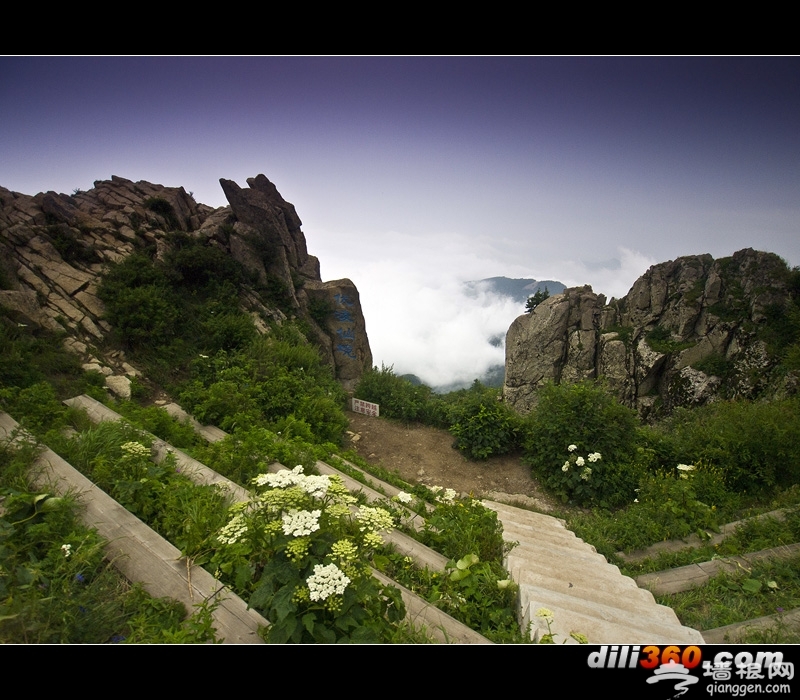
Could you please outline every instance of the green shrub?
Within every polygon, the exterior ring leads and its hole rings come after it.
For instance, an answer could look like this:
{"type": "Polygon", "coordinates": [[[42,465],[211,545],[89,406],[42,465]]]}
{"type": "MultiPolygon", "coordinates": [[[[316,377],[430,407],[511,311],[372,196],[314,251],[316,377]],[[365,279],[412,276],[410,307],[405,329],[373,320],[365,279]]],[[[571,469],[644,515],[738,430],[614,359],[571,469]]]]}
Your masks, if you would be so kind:
{"type": "Polygon", "coordinates": [[[680,351],[693,346],[695,342],[681,342],[672,340],[672,336],[670,330],[664,326],[657,326],[646,334],[645,339],[649,347],[654,351],[659,353],[668,354],[680,351]]]}
{"type": "Polygon", "coordinates": [[[163,217],[167,227],[170,230],[176,230],[180,228],[180,223],[176,215],[173,207],[166,199],[159,197],[152,197],[147,199],[144,203],[144,207],[163,217]]]}
{"type": "Polygon", "coordinates": [[[539,478],[565,501],[611,505],[630,502],[642,470],[636,449],[637,416],[634,412],[620,404],[601,387],[588,381],[577,384],[567,385],[548,384],[540,390],[538,404],[527,420],[523,440],[524,458],[539,478]],[[572,451],[579,455],[600,454],[602,459],[592,464],[588,479],[581,470],[576,483],[575,470],[562,469],[572,451]]]}
{"type": "Polygon", "coordinates": [[[364,373],[355,391],[354,396],[360,399],[380,404],[380,411],[382,416],[407,421],[424,421],[430,414],[429,403],[432,397],[432,392],[429,387],[422,385],[415,386],[410,382],[394,374],[393,367],[383,365],[379,371],[376,367],[364,373]]]}
{"type": "Polygon", "coordinates": [[[727,490],[734,491],[759,493],[777,486],[786,487],[800,482],[800,453],[797,448],[800,443],[800,401],[796,398],[770,402],[719,402],[693,410],[679,409],[662,429],[662,441],[668,446],[672,462],[696,463],[700,460],[721,470],[727,490]]]}
{"type": "Polygon", "coordinates": [[[319,353],[298,334],[282,330],[283,337],[259,336],[243,350],[235,353],[219,352],[211,357],[200,356],[192,365],[193,380],[185,386],[180,396],[181,404],[202,422],[216,424],[225,431],[267,424],[271,426],[290,417],[309,426],[319,442],[339,442],[347,424],[344,408],[345,396],[340,384],[335,380],[329,367],[322,363],[319,353]]]}
{"type": "Polygon", "coordinates": [[[499,401],[499,391],[494,389],[485,389],[477,380],[469,392],[459,392],[459,399],[450,406],[448,417],[451,424],[449,429],[456,439],[456,447],[472,459],[485,459],[491,456],[508,453],[518,445],[520,421],[516,414],[499,401]]]}

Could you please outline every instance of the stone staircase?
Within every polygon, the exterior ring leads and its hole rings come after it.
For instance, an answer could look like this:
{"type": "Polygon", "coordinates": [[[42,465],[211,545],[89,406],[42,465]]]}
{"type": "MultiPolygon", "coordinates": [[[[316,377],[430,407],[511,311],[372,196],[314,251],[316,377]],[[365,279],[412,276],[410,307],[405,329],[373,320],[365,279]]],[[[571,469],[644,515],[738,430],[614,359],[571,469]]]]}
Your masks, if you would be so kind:
{"type": "MultiPolygon", "coordinates": [[[[374,569],[372,574],[383,583],[394,585],[399,589],[407,611],[406,619],[418,627],[424,628],[428,635],[437,641],[445,643],[490,644],[489,640],[374,569]]],[[[154,459],[159,462],[168,453],[172,454],[183,472],[196,483],[217,485],[229,493],[232,501],[247,501],[252,496],[249,492],[178,449],[156,438],[153,445],[154,459]]],[[[413,559],[418,566],[437,571],[444,571],[447,558],[401,532],[395,530],[383,533],[384,538],[394,546],[396,550],[413,559]]],[[[65,401],[66,405],[84,410],[93,423],[124,420],[119,414],[89,396],[82,395],[65,401]]],[[[384,499],[384,494],[341,473],[323,462],[316,462],[320,473],[337,474],[343,477],[349,490],[363,493],[370,502],[384,499]]],[[[151,567],[159,565],[153,560],[144,570],[132,568],[126,574],[130,580],[148,581],[151,567]]],[[[256,634],[259,625],[269,624],[259,615],[249,610],[255,617],[249,621],[252,641],[260,641],[256,634]]],[[[227,434],[216,428],[199,433],[211,442],[221,439],[227,434]]],[[[121,535],[116,542],[123,548],[122,555],[128,556],[129,537],[121,535]]],[[[391,492],[397,488],[373,478],[374,486],[391,492]]],[[[183,561],[174,546],[170,551],[170,561],[183,561]]],[[[272,472],[287,468],[277,462],[268,466],[272,472]]],[[[177,579],[171,585],[180,587],[186,584],[177,579]]],[[[192,566],[190,570],[206,574],[200,567],[192,566]]],[[[171,595],[160,590],[159,595],[171,595]]],[[[140,525],[148,530],[147,526],[139,521],[140,525]]],[[[97,528],[98,521],[91,524],[97,528]]]]}
{"type": "Polygon", "coordinates": [[[591,546],[567,529],[562,521],[553,517],[490,501],[483,501],[484,505],[496,511],[503,525],[505,541],[519,543],[507,554],[505,564],[512,578],[519,586],[519,613],[522,626],[531,625],[531,632],[537,639],[548,632],[547,621],[535,614],[542,607],[552,612],[551,632],[555,635],[555,642],[576,643],[569,633],[575,632],[585,635],[591,644],[701,644],[705,642],[698,631],[682,626],[672,609],[658,604],[649,591],[639,588],[633,579],[624,576],[591,546]]]}
{"type": "MultiPolygon", "coordinates": [[[[550,631],[554,634],[556,643],[577,643],[569,634],[574,631],[583,634],[591,644],[628,644],[645,643],[694,644],[703,643],[703,637],[695,630],[682,626],[671,608],[657,604],[649,591],[639,588],[633,579],[624,576],[590,545],[575,536],[560,519],[491,501],[483,501],[484,505],[496,511],[503,525],[505,541],[518,543],[506,557],[505,565],[514,581],[519,585],[519,618],[524,630],[529,624],[534,639],[548,633],[547,621],[535,615],[538,609],[546,608],[554,613],[550,631]]],[[[485,639],[407,591],[401,590],[410,616],[444,640],[465,643],[487,643],[485,639]]],[[[388,536],[396,548],[415,559],[419,565],[443,571],[445,558],[409,537],[396,531],[388,536]]],[[[159,452],[169,451],[175,455],[182,467],[199,482],[219,484],[228,480],[160,440],[159,452]]],[[[396,488],[367,474],[371,487],[342,474],[350,490],[359,490],[371,501],[393,495],[396,488]]],[[[64,402],[86,410],[93,421],[121,419],[119,415],[86,395],[64,402]]],[[[195,428],[209,441],[221,440],[226,434],[215,427],[196,424],[195,428]]],[[[229,482],[228,487],[236,500],[246,500],[245,490],[229,482]]],[[[317,462],[320,473],[339,473],[332,466],[317,462]]],[[[169,413],[184,419],[187,415],[173,404],[169,413]]],[[[414,521],[411,527],[420,528],[421,522],[414,521]]],[[[276,463],[271,469],[283,468],[276,463]]]]}

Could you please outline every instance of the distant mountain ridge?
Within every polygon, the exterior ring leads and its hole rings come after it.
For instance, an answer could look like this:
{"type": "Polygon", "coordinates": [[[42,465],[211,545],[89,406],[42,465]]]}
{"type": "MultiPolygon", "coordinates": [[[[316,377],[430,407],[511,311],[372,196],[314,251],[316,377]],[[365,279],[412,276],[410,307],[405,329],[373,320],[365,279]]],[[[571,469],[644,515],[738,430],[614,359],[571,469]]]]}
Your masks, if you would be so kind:
{"type": "Polygon", "coordinates": [[[479,285],[483,285],[490,291],[499,295],[510,297],[524,306],[528,298],[538,291],[548,290],[551,296],[562,293],[566,287],[562,283],[552,280],[544,280],[538,281],[533,279],[510,278],[499,276],[464,283],[468,290],[468,295],[474,295],[477,291],[479,285]]]}

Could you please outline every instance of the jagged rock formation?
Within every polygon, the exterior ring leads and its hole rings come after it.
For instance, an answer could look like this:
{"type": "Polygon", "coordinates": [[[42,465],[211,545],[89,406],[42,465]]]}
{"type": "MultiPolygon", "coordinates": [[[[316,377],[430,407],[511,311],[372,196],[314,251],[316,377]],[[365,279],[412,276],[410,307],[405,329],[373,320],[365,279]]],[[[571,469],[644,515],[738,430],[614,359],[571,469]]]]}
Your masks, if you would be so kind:
{"type": "Polygon", "coordinates": [[[714,259],[709,255],[690,256],[653,266],[634,285],[626,297],[606,303],[604,295],[594,293],[589,286],[570,289],[541,303],[532,313],[517,317],[507,333],[504,399],[523,414],[535,406],[537,389],[547,381],[572,383],[585,379],[603,378],[622,403],[636,409],[644,416],[670,411],[678,406],[698,405],[724,397],[755,397],[779,383],[782,391],[794,391],[792,376],[774,377],[772,371],[780,361],[771,342],[783,316],[793,310],[792,273],[777,255],[745,249],[728,258],[714,259]]]}
{"type": "Polygon", "coordinates": [[[50,192],[29,196],[0,188],[0,305],[13,310],[27,322],[53,330],[67,330],[67,346],[84,356],[86,363],[108,375],[109,386],[125,395],[125,375],[136,373],[119,350],[100,359],[95,348],[111,329],[104,317],[104,308],[95,291],[106,265],[120,261],[139,248],[152,246],[161,258],[170,248],[169,232],[182,231],[226,251],[250,272],[255,285],[240,289],[240,302],[250,311],[259,330],[265,331],[267,319],[281,323],[289,314],[303,318],[311,329],[310,335],[347,389],[352,388],[364,370],[373,364],[357,290],[351,281],[321,282],[318,259],[308,254],[298,214],[263,174],[248,180],[249,188],[244,190],[230,180],[219,180],[231,206],[217,209],[198,203],[183,189],[114,177],[109,181],[96,181],[92,190],[68,195],[50,192]],[[278,285],[288,302],[282,310],[257,293],[258,285],[278,285]]]}

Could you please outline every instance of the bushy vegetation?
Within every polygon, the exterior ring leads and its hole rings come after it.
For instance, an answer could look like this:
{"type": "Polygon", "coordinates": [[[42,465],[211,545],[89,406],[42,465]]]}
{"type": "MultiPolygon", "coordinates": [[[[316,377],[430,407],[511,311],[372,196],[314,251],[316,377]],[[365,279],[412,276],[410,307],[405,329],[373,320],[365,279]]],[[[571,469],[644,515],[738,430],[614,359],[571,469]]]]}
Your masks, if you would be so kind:
{"type": "Polygon", "coordinates": [[[198,355],[240,349],[253,340],[256,334],[251,318],[238,308],[238,286],[244,277],[241,267],[221,250],[183,234],[172,236],[173,247],[162,262],[152,260],[143,253],[135,253],[111,268],[103,278],[97,294],[105,303],[107,317],[118,339],[147,369],[148,376],[168,385],[180,379],[189,361],[198,355]]]}
{"type": "Polygon", "coordinates": [[[786,487],[800,482],[800,454],[796,448],[800,443],[800,401],[795,398],[765,402],[725,401],[692,410],[681,409],[661,425],[648,430],[647,435],[659,465],[664,466],[680,463],[696,463],[700,461],[718,470],[728,491],[758,495],[770,492],[776,487],[786,487]]]}
{"type": "Polygon", "coordinates": [[[538,403],[525,422],[523,440],[524,458],[538,477],[563,500],[583,504],[618,505],[631,502],[643,469],[636,448],[636,431],[638,420],[635,413],[620,404],[602,387],[587,381],[574,385],[547,384],[540,390],[538,403]]]}
{"type": "Polygon", "coordinates": [[[276,329],[273,335],[260,337],[239,352],[229,353],[223,350],[210,357],[200,357],[192,363],[192,380],[186,384],[180,396],[181,403],[200,421],[217,425],[225,430],[267,425],[277,432],[288,429],[308,439],[338,443],[347,425],[344,413],[345,396],[340,384],[333,377],[330,368],[322,363],[318,351],[297,333],[287,329],[276,329]]]}
{"type": "Polygon", "coordinates": [[[265,425],[280,431],[284,423],[316,440],[338,442],[347,424],[343,411],[345,396],[317,351],[294,325],[274,326],[269,336],[258,336],[250,316],[238,309],[238,289],[245,277],[240,265],[220,249],[184,234],[171,234],[171,247],[161,263],[136,253],[108,271],[98,292],[106,304],[109,319],[119,337],[149,377],[168,387],[199,420],[218,425],[225,430],[265,425]]]}
{"type": "Polygon", "coordinates": [[[454,393],[443,399],[450,431],[456,438],[455,446],[471,459],[484,459],[496,455],[506,454],[517,447],[521,424],[519,417],[500,401],[499,390],[486,388],[476,381],[470,389],[454,393]]]}
{"type": "Polygon", "coordinates": [[[427,386],[413,384],[406,379],[395,375],[392,367],[383,366],[380,370],[376,368],[364,374],[355,392],[355,397],[380,404],[382,416],[408,422],[417,421],[425,424],[448,429],[455,438],[454,446],[470,458],[480,460],[496,455],[508,453],[517,447],[520,424],[520,418],[504,404],[500,402],[500,390],[484,387],[477,379],[470,389],[459,390],[445,395],[437,395],[427,386]]]}
{"type": "Polygon", "coordinates": [[[139,586],[130,584],[104,560],[103,542],[96,532],[80,524],[77,517],[77,504],[74,499],[58,497],[46,489],[38,488],[29,481],[29,471],[37,450],[33,445],[0,444],[0,606],[0,643],[112,643],[205,642],[214,640],[209,608],[205,606],[189,619],[183,604],[167,599],[153,599],[139,586]]]}
{"type": "Polygon", "coordinates": [[[428,424],[441,425],[444,417],[431,389],[424,385],[416,385],[394,373],[393,368],[383,365],[379,371],[376,367],[365,372],[360,381],[354,394],[356,398],[380,404],[382,416],[408,422],[418,421],[428,424]]]}

